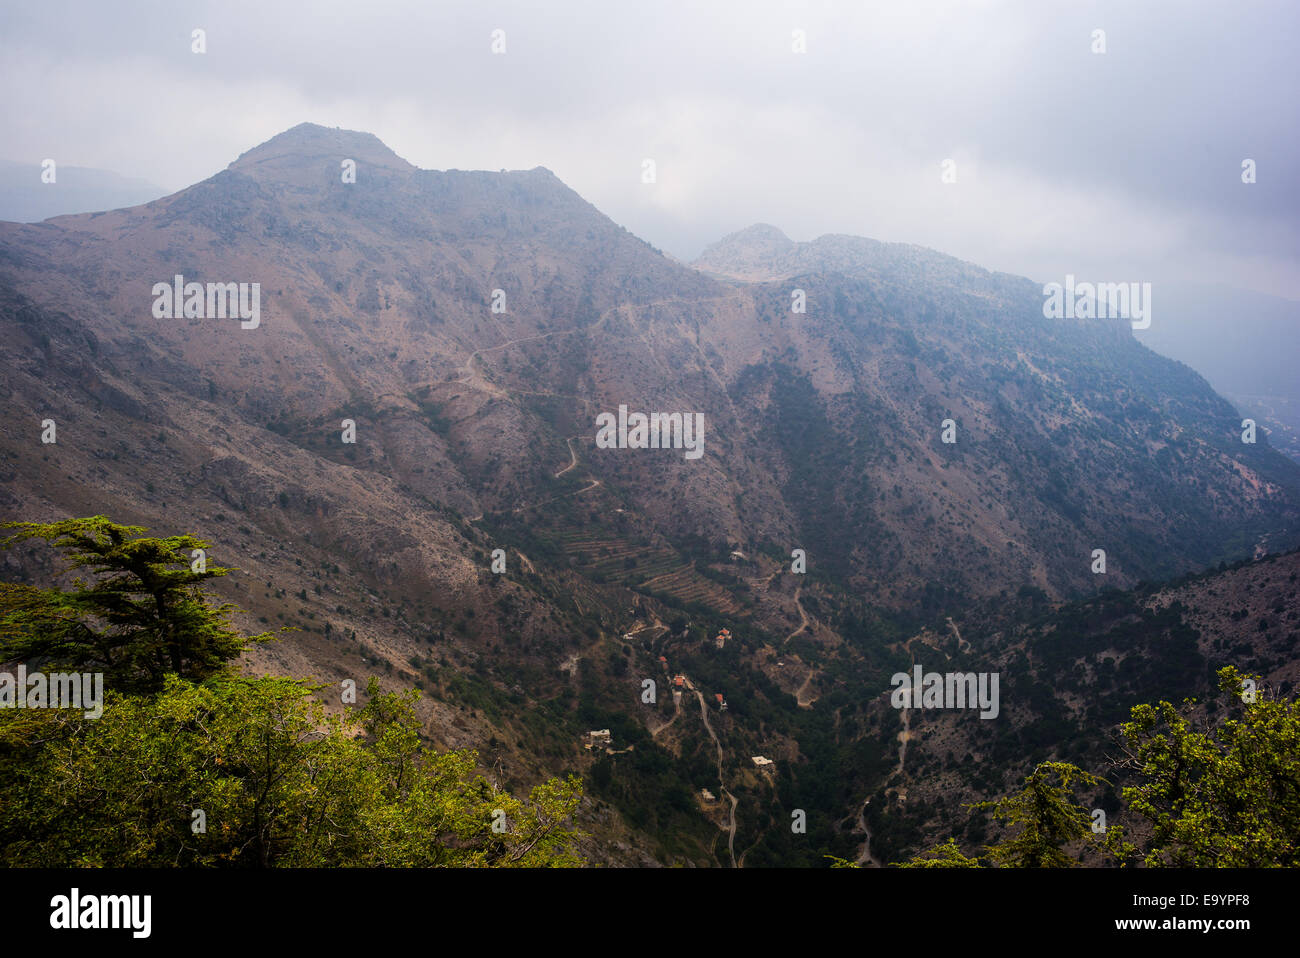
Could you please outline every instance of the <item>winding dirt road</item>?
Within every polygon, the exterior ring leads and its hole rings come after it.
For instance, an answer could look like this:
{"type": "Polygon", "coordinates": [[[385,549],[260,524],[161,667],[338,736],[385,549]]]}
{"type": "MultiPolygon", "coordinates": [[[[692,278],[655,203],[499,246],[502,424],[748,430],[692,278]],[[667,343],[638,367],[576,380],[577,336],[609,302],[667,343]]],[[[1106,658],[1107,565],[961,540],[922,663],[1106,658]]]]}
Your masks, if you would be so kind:
{"type": "MultiPolygon", "coordinates": [[[[798,585],[796,589],[794,598],[801,621],[800,626],[786,637],[781,646],[783,646],[793,638],[804,632],[812,622],[808,616],[800,600],[802,586],[798,585]]],[[[807,689],[815,675],[817,670],[810,666],[808,673],[803,682],[795,694],[797,705],[802,708],[810,708],[817,697],[806,698],[807,689]]]]}
{"type": "Polygon", "coordinates": [[[866,809],[871,800],[869,796],[861,807],[858,823],[860,831],[866,836],[856,862],[859,866],[869,864],[875,867],[884,867],[883,863],[871,852],[871,833],[865,817],[866,809]]]}
{"type": "Polygon", "coordinates": [[[578,462],[576,454],[572,444],[572,439],[578,437],[567,437],[566,441],[571,457],[570,463],[559,471],[554,474],[554,478],[559,478],[576,467],[578,462]]]}
{"type": "Polygon", "coordinates": [[[963,639],[959,629],[951,617],[947,617],[947,623],[957,640],[959,652],[969,652],[971,648],[970,643],[963,639]]]}
{"type": "MultiPolygon", "coordinates": [[[[912,736],[910,724],[911,708],[902,708],[900,718],[902,728],[897,737],[899,744],[898,761],[893,774],[902,778],[904,772],[908,745],[912,736]]],[[[866,837],[857,860],[859,865],[869,862],[878,867],[883,867],[870,850],[870,833],[865,820],[865,810],[870,801],[870,796],[863,804],[859,817],[859,827],[866,837]]],[[[908,640],[905,646],[912,664],[915,665],[915,655],[912,649],[912,644],[922,637],[918,635],[908,640]]],[[[897,796],[904,802],[907,797],[907,786],[901,782],[894,790],[897,796]]],[[[961,643],[961,636],[950,618],[949,623],[961,643]]]]}
{"type": "Polygon", "coordinates": [[[788,635],[784,641],[783,645],[806,630],[811,621],[807,615],[805,610],[800,601],[802,585],[800,584],[796,589],[794,598],[801,621],[800,627],[788,635]]]}
{"type": "Polygon", "coordinates": [[[558,496],[535,503],[519,507],[513,510],[513,513],[520,513],[529,509],[535,508],[573,496],[581,495],[603,484],[601,480],[591,479],[589,485],[577,491],[558,496]]]}
{"type": "Polygon", "coordinates": [[[701,710],[701,714],[705,728],[714,742],[717,753],[717,767],[720,789],[730,800],[731,806],[729,815],[728,838],[728,846],[731,863],[733,868],[739,867],[734,852],[734,842],[737,824],[736,820],[737,798],[724,787],[723,780],[724,752],[719,739],[712,727],[708,717],[708,710],[703,694],[692,686],[691,690],[696,694],[701,710]]]}

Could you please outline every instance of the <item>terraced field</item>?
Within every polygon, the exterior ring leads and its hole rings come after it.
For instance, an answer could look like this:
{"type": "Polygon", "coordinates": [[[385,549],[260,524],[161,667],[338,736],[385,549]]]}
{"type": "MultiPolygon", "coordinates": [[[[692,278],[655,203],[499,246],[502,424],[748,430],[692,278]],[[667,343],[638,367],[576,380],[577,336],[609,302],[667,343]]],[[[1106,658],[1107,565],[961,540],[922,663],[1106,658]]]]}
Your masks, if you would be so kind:
{"type": "Polygon", "coordinates": [[[683,565],[654,579],[641,583],[642,591],[670,595],[685,603],[695,603],[708,606],[728,615],[733,614],[740,609],[739,605],[724,587],[701,575],[689,563],[683,565]]]}
{"type": "Polygon", "coordinates": [[[556,538],[565,553],[575,559],[575,567],[583,574],[598,582],[616,583],[645,592],[667,595],[684,603],[699,603],[729,615],[741,608],[726,588],[697,573],[692,563],[665,545],[644,544],[625,538],[604,538],[580,531],[558,533],[556,538]]]}

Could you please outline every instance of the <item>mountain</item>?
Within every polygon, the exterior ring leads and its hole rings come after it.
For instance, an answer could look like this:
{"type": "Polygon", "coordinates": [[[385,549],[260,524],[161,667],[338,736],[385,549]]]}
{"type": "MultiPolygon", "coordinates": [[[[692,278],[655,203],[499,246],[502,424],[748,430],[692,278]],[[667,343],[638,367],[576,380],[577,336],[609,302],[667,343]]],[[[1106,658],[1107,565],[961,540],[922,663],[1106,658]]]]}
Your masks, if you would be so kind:
{"type": "Polygon", "coordinates": [[[940,289],[970,292],[974,288],[1001,289],[1007,296],[1023,292],[1025,280],[1006,274],[994,273],[935,251],[909,244],[887,243],[867,238],[840,234],[825,235],[807,243],[795,243],[774,226],[759,223],[729,235],[706,249],[692,266],[717,277],[750,281],[779,280],[815,273],[837,273],[847,277],[869,279],[896,284],[910,284],[934,292],[940,289]]]}
{"type": "Polygon", "coordinates": [[[1017,791],[1025,774],[1043,760],[1069,761],[1098,774],[1111,783],[1093,796],[1112,823],[1140,836],[1146,823],[1132,813],[1120,813],[1119,790],[1136,782],[1135,770],[1111,764],[1124,753],[1117,732],[1134,705],[1165,700],[1181,705],[1185,697],[1198,700],[1191,711],[1199,728],[1213,725],[1231,711],[1214,680],[1218,669],[1229,665],[1258,678],[1269,696],[1291,697],[1300,683],[1300,608],[1296,602],[1300,552],[1295,551],[1126,591],[1110,590],[1089,599],[1057,605],[1030,602],[971,610],[961,625],[919,632],[905,647],[929,671],[995,670],[1001,674],[999,721],[981,723],[952,710],[895,710],[879,702],[875,716],[895,743],[895,772],[872,796],[863,816],[876,856],[894,862],[953,835],[970,854],[1002,833],[988,813],[969,809],[968,804],[1017,791]],[[979,636],[972,644],[962,636],[979,636]]]}
{"type": "MultiPolygon", "coordinates": [[[[1272,446],[1300,461],[1300,403],[1293,359],[1300,349],[1300,303],[1251,291],[1209,285],[1158,284],[1159,315],[1148,328],[1135,331],[1134,339],[1156,352],[1190,366],[1245,415],[1253,416],[1268,433],[1272,446]]],[[[836,272],[849,276],[872,277],[896,283],[979,282],[984,271],[930,250],[905,244],[887,244],[859,237],[829,234],[807,243],[796,243],[770,224],[757,224],[729,236],[705,250],[693,265],[712,276],[749,281],[778,280],[809,273],[836,272]]]]}
{"type": "MultiPolygon", "coordinates": [[[[795,245],[769,226],[726,237],[691,267],[669,259],[604,216],[544,168],[503,173],[417,170],[369,134],[302,124],[245,153],[211,179],[138,207],[0,227],[0,390],[10,411],[0,426],[0,516],[27,519],[90,513],[210,540],[212,561],[243,570],[220,584],[249,630],[285,625],[299,630],[250,654],[246,667],[336,682],[376,673],[389,685],[418,685],[431,741],[478,748],[485,767],[512,784],[573,768],[590,782],[584,812],[594,859],[616,863],[819,863],[822,850],[853,855],[855,812],[892,772],[896,742],[864,709],[906,656],[900,643],[992,604],[1036,607],[1300,545],[1300,468],[1268,445],[1241,443],[1238,413],[1194,372],[1139,345],[1125,321],[1044,319],[1040,286],[919,248],[840,236],[795,245]],[[704,416],[703,451],[597,447],[597,416],[627,411],[704,416]],[[190,317],[166,308],[176,276],[205,286],[190,317]],[[792,843],[781,808],[810,810],[807,842],[792,843]],[[245,317],[223,309],[226,284],[244,284],[245,317]],[[586,749],[588,731],[605,729],[614,744],[586,749]],[[806,554],[807,574],[791,571],[794,551],[806,554]]],[[[9,581],[52,576],[34,551],[0,553],[9,581]]]]}
{"type": "Polygon", "coordinates": [[[1300,302],[1244,290],[1217,286],[1178,284],[1161,290],[1161,320],[1135,334],[1139,340],[1157,352],[1180,361],[1201,373],[1219,393],[1232,402],[1244,416],[1251,416],[1268,432],[1271,445],[1300,462],[1300,380],[1295,371],[1295,357],[1300,354],[1300,302]]]}
{"type": "Polygon", "coordinates": [[[0,221],[36,222],[57,216],[123,208],[143,204],[165,195],[167,191],[144,180],[125,177],[110,171],[81,167],[56,165],[54,182],[44,182],[42,165],[0,160],[0,221]]]}

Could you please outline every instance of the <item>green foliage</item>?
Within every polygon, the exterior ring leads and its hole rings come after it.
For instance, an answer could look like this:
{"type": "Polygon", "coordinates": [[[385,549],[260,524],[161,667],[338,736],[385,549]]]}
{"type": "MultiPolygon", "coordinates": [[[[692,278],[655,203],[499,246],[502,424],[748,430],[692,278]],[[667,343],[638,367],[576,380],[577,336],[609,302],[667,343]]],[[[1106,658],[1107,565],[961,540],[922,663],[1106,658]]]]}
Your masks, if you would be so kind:
{"type": "Polygon", "coordinates": [[[1139,784],[1122,790],[1130,808],[1150,822],[1154,830],[1143,859],[1148,866],[1205,867],[1294,867],[1300,864],[1300,708],[1296,702],[1268,698],[1262,689],[1255,692],[1252,701],[1242,701],[1243,676],[1229,666],[1218,671],[1221,691],[1240,707],[1239,717],[1227,717],[1215,728],[1198,729],[1169,702],[1138,706],[1121,730],[1129,751],[1123,765],[1139,773],[1139,784]]]}
{"type": "Polygon", "coordinates": [[[0,865],[45,867],[206,866],[531,866],[580,864],[571,846],[576,833],[566,825],[581,797],[578,779],[542,783],[523,801],[497,789],[475,773],[476,755],[471,750],[440,754],[421,748],[414,704],[418,693],[381,693],[372,678],[366,707],[329,717],[305,684],[289,679],[220,677],[198,685],[170,675],[162,692],[154,696],[109,694],[102,719],[90,720],[58,709],[0,712],[0,784],[7,799],[0,810],[0,865]],[[203,810],[206,830],[195,833],[195,810],[203,810]],[[503,815],[506,829],[498,834],[491,825],[503,815]]]}
{"type": "Polygon", "coordinates": [[[898,863],[899,867],[912,868],[975,868],[980,867],[979,859],[966,856],[956,844],[955,839],[949,838],[946,842],[904,863],[898,863]]]}
{"type": "Polygon", "coordinates": [[[58,867],[197,866],[561,866],[582,864],[573,847],[578,834],[569,824],[583,793],[578,778],[550,779],[519,799],[477,775],[474,751],[434,752],[421,746],[416,692],[383,693],[371,678],[366,706],[329,716],[306,683],[286,678],[238,677],[226,664],[246,646],[227,620],[230,605],[213,605],[198,584],[227,570],[192,571],[189,552],[207,545],[194,537],[144,538],[142,529],[95,517],[46,524],[10,523],[21,531],[5,541],[42,538],[67,554],[71,568],[88,568],[98,576],[90,583],[77,580],[70,591],[0,583],[0,661],[35,659],[38,663],[104,671],[106,683],[102,717],[61,709],[0,709],[0,866],[58,867]]]}
{"type": "Polygon", "coordinates": [[[1025,780],[1025,787],[1016,794],[996,801],[979,803],[974,808],[991,811],[994,818],[1018,829],[1016,834],[1004,842],[988,847],[988,859],[997,867],[1071,867],[1077,862],[1063,850],[1065,846],[1080,841],[1092,841],[1091,820],[1086,810],[1073,803],[1071,788],[1078,783],[1099,788],[1104,782],[1069,763],[1046,762],[1039,765],[1025,780]]]}
{"type": "MultiPolygon", "coordinates": [[[[1089,812],[1074,802],[1072,790],[1079,785],[1101,787],[1104,781],[1068,763],[1044,761],[1027,777],[1020,792],[998,800],[978,803],[968,807],[987,811],[1014,830],[1006,841],[986,847],[986,862],[995,867],[1073,867],[1077,861],[1064,849],[1084,843],[1101,849],[1122,841],[1122,831],[1112,826],[1104,840],[1093,833],[1089,812]]],[[[903,863],[899,867],[981,867],[982,859],[965,856],[951,836],[946,842],[903,863]]]]}
{"type": "MultiPolygon", "coordinates": [[[[1135,706],[1120,730],[1127,755],[1113,764],[1137,780],[1121,790],[1128,810],[1146,820],[1151,833],[1140,848],[1127,840],[1122,826],[1110,824],[1103,839],[1092,834],[1088,809],[1075,803],[1070,789],[1078,785],[1097,787],[1108,783],[1067,763],[1047,762],[1038,766],[1015,796],[973,805],[1018,829],[1008,840],[987,848],[988,862],[999,867],[1068,867],[1076,863],[1064,849],[1089,845],[1116,857],[1123,864],[1139,862],[1149,867],[1295,867],[1300,864],[1300,703],[1268,697],[1264,690],[1244,685],[1246,680],[1233,666],[1218,670],[1220,690],[1241,708],[1239,717],[1224,717],[1217,726],[1195,727],[1191,719],[1168,701],[1135,706]]],[[[940,867],[950,858],[956,865],[979,860],[965,858],[951,839],[903,867],[940,867]]]]}
{"type": "Polygon", "coordinates": [[[4,546],[29,539],[43,539],[64,554],[68,570],[88,570],[97,576],[90,583],[78,578],[69,591],[0,583],[0,661],[24,660],[52,666],[105,672],[105,682],[117,688],[144,691],[160,689],[168,672],[196,682],[215,674],[245,649],[245,641],[228,623],[229,604],[213,606],[197,584],[230,571],[213,565],[200,572],[191,568],[191,551],[210,547],[207,543],[188,535],[159,538],[146,538],[142,527],[120,525],[100,516],[47,523],[6,523],[3,527],[21,530],[0,542],[4,546]]]}

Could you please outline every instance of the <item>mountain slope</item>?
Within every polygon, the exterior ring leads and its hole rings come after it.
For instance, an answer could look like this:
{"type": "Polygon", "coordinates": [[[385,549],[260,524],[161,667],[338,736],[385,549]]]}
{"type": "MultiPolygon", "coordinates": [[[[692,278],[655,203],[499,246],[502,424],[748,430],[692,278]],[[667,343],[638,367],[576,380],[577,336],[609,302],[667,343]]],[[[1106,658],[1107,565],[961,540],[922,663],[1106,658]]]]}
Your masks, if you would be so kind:
{"type": "MultiPolygon", "coordinates": [[[[216,177],[145,206],[30,225],[0,224],[0,390],[12,412],[0,426],[0,513],[17,519],[93,513],[210,539],[214,561],[245,570],[222,584],[250,628],[292,624],[300,631],[251,655],[249,666],[335,682],[377,671],[394,683],[424,686],[429,735],[442,744],[477,746],[504,777],[530,779],[568,766],[592,774],[598,854],[611,861],[721,862],[762,840],[772,794],[837,809],[889,770],[892,743],[877,736],[837,743],[835,711],[896,664],[895,642],[980,600],[1020,593],[1071,596],[1294,546],[1300,539],[1300,469],[1264,444],[1242,446],[1235,411],[1192,372],[1141,347],[1123,322],[1043,320],[1038,287],[927,251],[838,237],[806,250],[765,229],[705,253],[717,276],[673,262],[614,224],[543,168],[505,173],[416,170],[370,135],[302,124],[245,153],[216,177]],[[704,456],[688,460],[680,449],[597,449],[595,417],[623,405],[632,411],[704,414],[704,456]],[[184,282],[260,284],[256,327],[228,317],[157,318],[153,288],[184,282]],[[583,733],[607,727],[634,751],[610,756],[581,748],[583,733]],[[695,799],[702,787],[740,797],[739,821],[695,799]],[[693,684],[684,704],[667,695],[668,666],[693,684]],[[733,830],[733,851],[719,858],[714,828],[733,830]],[[789,572],[793,549],[807,551],[808,575],[789,572]],[[754,754],[778,756],[778,772],[755,771],[754,754]],[[662,683],[654,704],[640,698],[647,677],[662,683]],[[791,312],[793,288],[806,292],[807,312],[791,312]],[[737,637],[719,650],[712,637],[726,625],[737,637]],[[45,419],[57,423],[57,443],[41,443],[45,419]],[[1091,571],[1097,548],[1107,551],[1106,575],[1091,571]],[[944,419],[954,420],[956,443],[942,442],[944,419]],[[492,572],[492,550],[504,550],[505,572],[492,572]]],[[[0,555],[9,577],[49,575],[35,554],[0,555]]],[[[826,824],[822,840],[849,842],[826,824]]]]}

